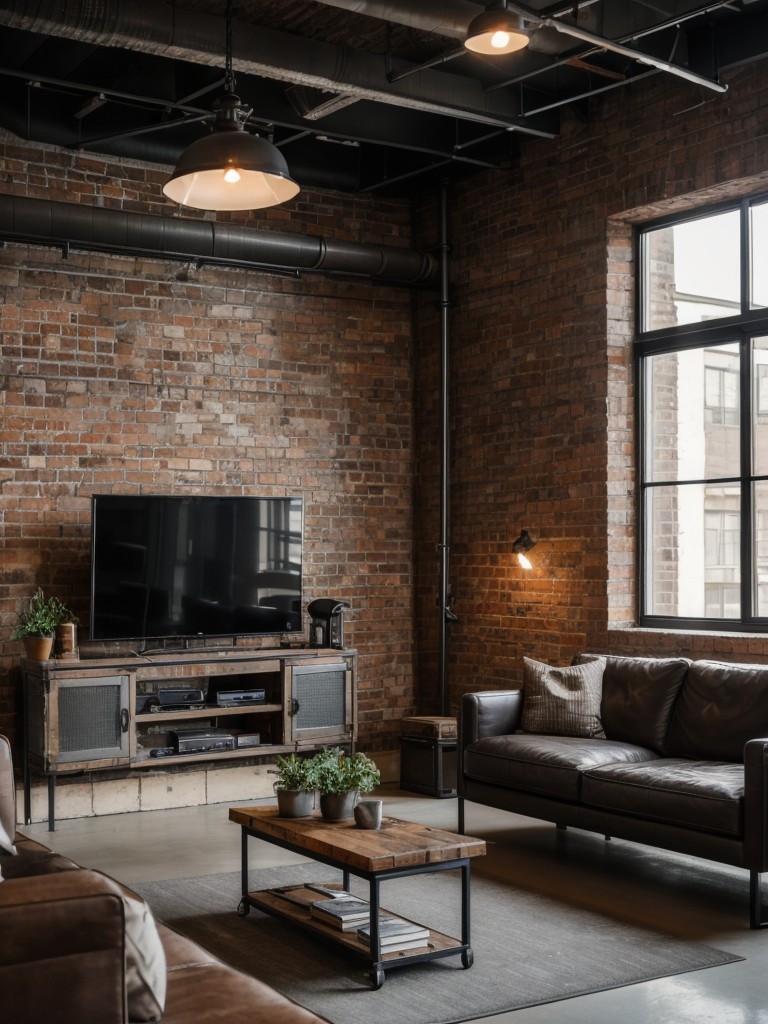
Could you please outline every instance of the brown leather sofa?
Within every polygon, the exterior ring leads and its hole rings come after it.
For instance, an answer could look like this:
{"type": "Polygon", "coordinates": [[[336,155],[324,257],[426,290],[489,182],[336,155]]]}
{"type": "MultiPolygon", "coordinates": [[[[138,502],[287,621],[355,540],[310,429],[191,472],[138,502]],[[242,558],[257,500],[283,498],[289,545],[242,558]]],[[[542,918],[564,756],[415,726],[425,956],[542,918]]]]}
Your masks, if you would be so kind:
{"type": "Polygon", "coordinates": [[[16,831],[16,798],[10,748],[6,737],[0,736],[0,927],[0,1003],[3,1019],[18,1024],[123,1024],[130,1021],[162,1020],[166,1024],[199,1024],[250,1021],[268,1024],[324,1024],[322,1019],[274,991],[269,986],[226,965],[188,939],[154,920],[140,897],[104,874],[83,868],[16,831]]]}
{"type": "Polygon", "coordinates": [[[526,689],[469,693],[463,696],[460,720],[458,791],[459,833],[465,829],[465,800],[553,822],[560,828],[570,826],[745,868],[750,872],[750,926],[756,928],[768,926],[768,913],[761,900],[760,875],[768,869],[768,666],[582,654],[573,661],[577,666],[597,657],[604,658],[599,714],[602,736],[561,735],[522,731],[526,689]]]}

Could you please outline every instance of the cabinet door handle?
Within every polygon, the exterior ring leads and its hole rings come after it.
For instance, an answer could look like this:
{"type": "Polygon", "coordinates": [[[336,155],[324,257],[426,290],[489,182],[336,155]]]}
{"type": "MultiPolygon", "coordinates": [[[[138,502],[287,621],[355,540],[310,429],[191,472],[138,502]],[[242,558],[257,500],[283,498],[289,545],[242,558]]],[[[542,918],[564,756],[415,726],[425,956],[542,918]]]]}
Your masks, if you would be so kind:
{"type": "Polygon", "coordinates": [[[297,715],[299,711],[299,704],[298,700],[294,698],[291,701],[289,715],[292,717],[297,715]]]}
{"type": "Polygon", "coordinates": [[[129,725],[129,712],[127,708],[122,708],[120,714],[120,721],[121,731],[124,733],[128,731],[129,725]]]}

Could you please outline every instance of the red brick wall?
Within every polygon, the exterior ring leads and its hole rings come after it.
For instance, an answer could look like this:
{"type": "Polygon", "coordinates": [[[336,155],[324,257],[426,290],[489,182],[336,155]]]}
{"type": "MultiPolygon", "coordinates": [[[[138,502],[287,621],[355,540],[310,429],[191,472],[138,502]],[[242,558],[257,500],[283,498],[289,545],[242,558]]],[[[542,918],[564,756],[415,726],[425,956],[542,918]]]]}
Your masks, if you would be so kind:
{"type": "MultiPolygon", "coordinates": [[[[90,494],[102,492],[269,494],[301,494],[305,510],[305,602],[320,596],[340,597],[352,606],[345,622],[347,643],[359,647],[360,746],[371,751],[396,748],[399,717],[414,710],[411,491],[413,475],[411,348],[411,296],[408,289],[316,276],[272,275],[254,270],[192,266],[172,260],[139,258],[11,244],[0,250],[0,454],[0,731],[16,734],[20,643],[8,640],[18,612],[38,584],[64,598],[87,624],[88,615],[90,494]]],[[[1,192],[175,215],[161,197],[162,171],[1,141],[1,192]]],[[[407,203],[303,193],[296,203],[252,218],[254,226],[390,245],[410,245],[410,213],[407,203]]],[[[233,221],[248,224],[248,215],[230,215],[233,221]]]]}
{"type": "MultiPolygon", "coordinates": [[[[765,62],[728,73],[729,92],[721,96],[662,74],[591,101],[588,120],[564,112],[561,137],[553,141],[524,139],[518,163],[452,188],[449,221],[451,257],[451,580],[459,622],[451,626],[448,648],[449,713],[455,713],[462,691],[520,684],[523,655],[561,664],[583,649],[768,660],[768,638],[629,630],[637,615],[632,339],[633,305],[632,225],[654,216],[731,197],[768,191],[762,124],[768,93],[765,62]],[[510,547],[522,527],[539,537],[530,574],[518,569],[510,547]]],[[[417,450],[421,469],[417,508],[428,528],[416,538],[424,560],[420,568],[418,616],[422,711],[437,712],[436,527],[438,464],[435,443],[439,420],[433,401],[439,367],[433,332],[416,329],[417,450]]],[[[424,241],[434,232],[434,211],[429,209],[420,223],[424,241]]],[[[419,314],[425,322],[435,318],[425,299],[419,314]]]]}

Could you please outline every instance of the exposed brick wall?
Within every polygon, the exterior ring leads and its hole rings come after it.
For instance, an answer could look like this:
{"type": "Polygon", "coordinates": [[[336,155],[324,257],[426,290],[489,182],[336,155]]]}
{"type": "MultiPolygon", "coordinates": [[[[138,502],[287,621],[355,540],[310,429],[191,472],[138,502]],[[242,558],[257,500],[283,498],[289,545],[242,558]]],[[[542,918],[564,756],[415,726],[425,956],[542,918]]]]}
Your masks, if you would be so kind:
{"type": "MultiPolygon", "coordinates": [[[[716,95],[663,74],[592,100],[587,121],[564,111],[561,136],[553,141],[524,139],[516,165],[475,178],[451,190],[449,228],[452,270],[451,355],[451,580],[459,621],[451,626],[448,647],[449,713],[456,713],[462,691],[520,684],[522,654],[561,664],[583,649],[768,660],[768,638],[666,633],[629,629],[637,616],[634,387],[631,348],[634,314],[632,225],[658,215],[768,190],[762,124],[768,89],[764,62],[728,73],[729,93],[716,95]],[[510,547],[522,527],[539,537],[530,574],[518,569],[510,547]]],[[[427,511],[428,533],[419,533],[421,600],[417,608],[423,711],[437,712],[437,628],[433,608],[438,588],[436,542],[438,410],[418,404],[416,446],[420,468],[418,507],[427,511]]],[[[439,369],[432,332],[416,330],[416,394],[433,396],[439,369]]],[[[423,241],[434,235],[434,211],[427,210],[420,224],[423,241]]],[[[434,316],[425,299],[419,314],[426,320],[434,316]]]]}
{"type": "MultiPolygon", "coordinates": [[[[308,275],[300,277],[126,256],[12,244],[0,249],[0,457],[0,731],[17,735],[19,644],[8,639],[18,614],[37,584],[67,600],[85,623],[88,618],[90,495],[101,492],[269,494],[301,494],[305,502],[305,604],[315,597],[336,596],[352,605],[345,621],[347,643],[359,647],[360,746],[371,751],[396,749],[399,717],[414,710],[411,487],[413,481],[411,299],[409,289],[308,275]]],[[[73,155],[5,140],[0,189],[7,193],[176,215],[161,198],[162,170],[73,155]]],[[[410,213],[407,203],[315,193],[258,217],[230,215],[238,223],[387,245],[410,245],[410,213]]]]}

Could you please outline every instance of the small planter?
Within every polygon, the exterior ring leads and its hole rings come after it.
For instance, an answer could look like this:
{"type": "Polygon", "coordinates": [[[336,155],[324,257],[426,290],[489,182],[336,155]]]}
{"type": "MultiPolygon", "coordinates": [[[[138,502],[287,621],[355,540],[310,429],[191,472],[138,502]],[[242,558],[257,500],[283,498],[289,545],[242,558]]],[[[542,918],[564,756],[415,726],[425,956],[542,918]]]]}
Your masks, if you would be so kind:
{"type": "Polygon", "coordinates": [[[51,655],[54,641],[52,637],[45,637],[23,636],[22,641],[25,651],[26,657],[31,660],[38,661],[47,661],[51,655]]]}
{"type": "Polygon", "coordinates": [[[352,790],[342,793],[323,793],[320,797],[320,808],[323,819],[334,821],[353,817],[355,805],[359,797],[359,790],[352,790]]]}
{"type": "Polygon", "coordinates": [[[302,817],[311,815],[314,809],[316,801],[316,793],[296,790],[277,790],[278,815],[282,817],[302,817]]]}

